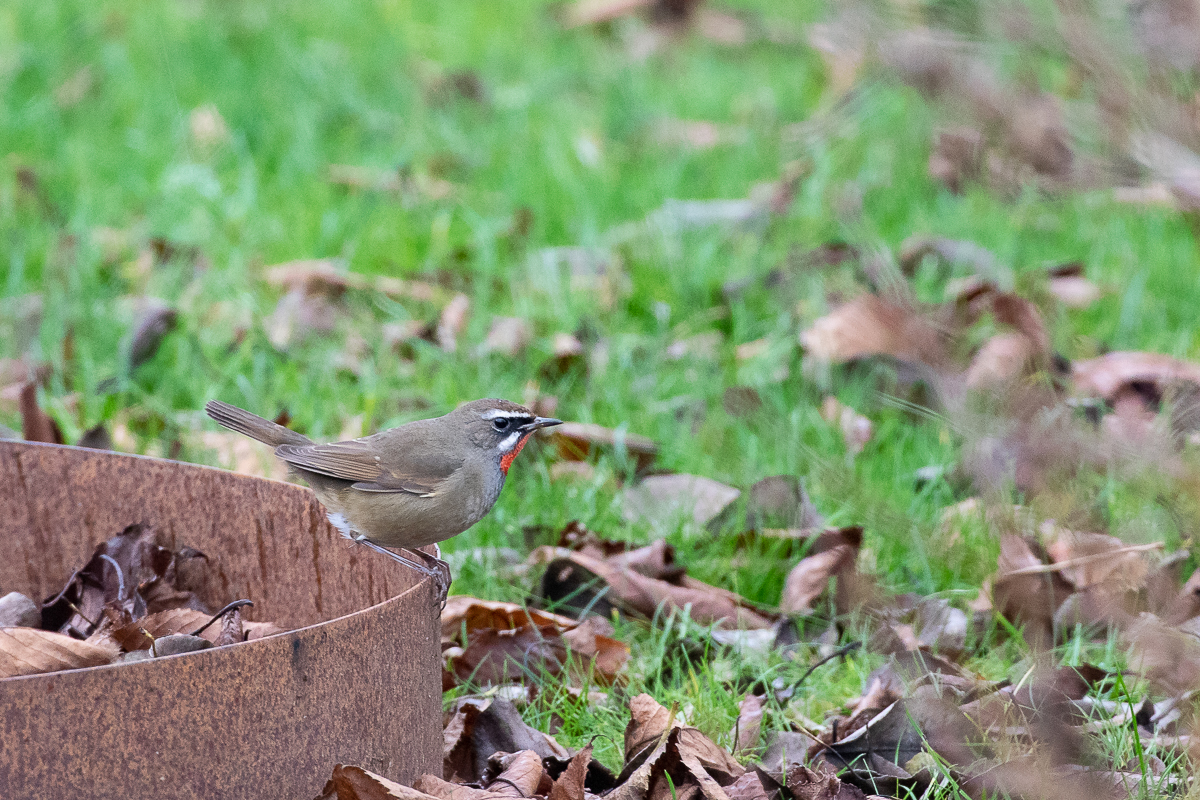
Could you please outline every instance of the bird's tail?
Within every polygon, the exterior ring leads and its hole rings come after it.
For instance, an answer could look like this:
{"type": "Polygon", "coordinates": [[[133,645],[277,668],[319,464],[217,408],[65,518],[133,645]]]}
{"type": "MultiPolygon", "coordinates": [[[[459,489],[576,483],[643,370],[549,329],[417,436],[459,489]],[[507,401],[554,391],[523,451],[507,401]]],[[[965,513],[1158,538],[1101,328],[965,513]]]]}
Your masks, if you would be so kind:
{"type": "Polygon", "coordinates": [[[285,444],[306,445],[312,441],[301,434],[237,407],[217,400],[209,400],[205,406],[205,411],[211,418],[224,427],[275,447],[285,444]]]}

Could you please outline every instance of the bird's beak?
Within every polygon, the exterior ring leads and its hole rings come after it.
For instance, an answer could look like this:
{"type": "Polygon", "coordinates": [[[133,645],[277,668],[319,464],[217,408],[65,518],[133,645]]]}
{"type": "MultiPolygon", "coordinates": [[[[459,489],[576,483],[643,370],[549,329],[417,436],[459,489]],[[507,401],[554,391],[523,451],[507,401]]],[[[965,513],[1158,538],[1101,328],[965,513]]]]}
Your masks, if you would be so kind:
{"type": "Polygon", "coordinates": [[[555,426],[563,423],[561,419],[536,417],[533,421],[521,427],[523,431],[534,431],[541,428],[555,426]]]}

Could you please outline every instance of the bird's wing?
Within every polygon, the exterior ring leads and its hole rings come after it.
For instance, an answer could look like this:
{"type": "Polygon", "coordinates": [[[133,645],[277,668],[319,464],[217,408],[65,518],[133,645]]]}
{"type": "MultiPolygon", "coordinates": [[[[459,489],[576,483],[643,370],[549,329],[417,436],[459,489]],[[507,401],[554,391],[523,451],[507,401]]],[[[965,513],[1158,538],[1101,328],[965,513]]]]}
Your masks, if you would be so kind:
{"type": "Polygon", "coordinates": [[[379,442],[371,438],[305,446],[285,445],[276,448],[276,454],[288,463],[304,470],[351,482],[354,489],[375,492],[406,492],[419,495],[431,494],[451,475],[461,467],[461,463],[446,458],[438,452],[419,447],[404,448],[403,452],[393,452],[393,448],[381,448],[379,442]],[[376,458],[381,450],[390,454],[385,458],[376,458]]]}

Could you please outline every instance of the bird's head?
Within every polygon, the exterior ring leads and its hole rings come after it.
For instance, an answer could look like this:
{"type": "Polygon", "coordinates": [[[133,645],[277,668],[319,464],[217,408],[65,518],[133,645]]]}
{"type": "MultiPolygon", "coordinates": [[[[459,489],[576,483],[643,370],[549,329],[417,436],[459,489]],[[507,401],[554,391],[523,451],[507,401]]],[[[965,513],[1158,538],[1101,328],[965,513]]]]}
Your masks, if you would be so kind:
{"type": "Polygon", "coordinates": [[[464,426],[470,443],[498,459],[502,471],[506,474],[512,462],[533,433],[542,428],[561,424],[561,420],[537,416],[526,407],[501,399],[481,399],[461,406],[450,415],[464,426]]]}

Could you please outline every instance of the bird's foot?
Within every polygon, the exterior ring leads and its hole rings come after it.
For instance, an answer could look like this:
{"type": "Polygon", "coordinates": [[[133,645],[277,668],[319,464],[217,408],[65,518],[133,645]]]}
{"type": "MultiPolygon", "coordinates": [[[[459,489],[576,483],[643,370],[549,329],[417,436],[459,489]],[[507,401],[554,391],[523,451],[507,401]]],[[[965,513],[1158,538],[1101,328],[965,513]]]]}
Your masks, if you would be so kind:
{"type": "Polygon", "coordinates": [[[402,552],[397,552],[379,545],[365,538],[356,537],[355,541],[391,558],[428,577],[433,579],[435,583],[437,600],[440,609],[444,609],[446,602],[452,578],[449,565],[441,559],[418,549],[396,548],[402,552]],[[419,557],[425,564],[412,559],[403,554],[409,554],[419,557]]]}

